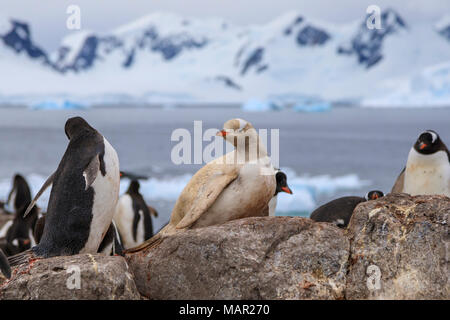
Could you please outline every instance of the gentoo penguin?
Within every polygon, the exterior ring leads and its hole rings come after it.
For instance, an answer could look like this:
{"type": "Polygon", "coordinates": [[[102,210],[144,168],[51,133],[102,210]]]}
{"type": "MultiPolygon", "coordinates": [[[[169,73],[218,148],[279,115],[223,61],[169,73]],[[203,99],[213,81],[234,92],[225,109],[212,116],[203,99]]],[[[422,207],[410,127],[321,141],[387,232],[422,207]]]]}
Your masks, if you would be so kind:
{"type": "Polygon", "coordinates": [[[132,180],[127,191],[119,198],[114,217],[114,221],[116,224],[125,249],[128,249],[137,246],[153,236],[153,227],[151,217],[151,213],[143,197],[139,191],[140,185],[137,180],[132,180]]]}
{"type": "Polygon", "coordinates": [[[278,171],[275,176],[276,180],[276,188],[274,196],[272,198],[269,203],[269,216],[275,216],[275,212],[277,203],[277,197],[278,193],[283,192],[285,192],[289,194],[293,194],[287,183],[287,177],[285,173],[281,171],[278,171]]]}
{"type": "Polygon", "coordinates": [[[123,255],[123,251],[124,249],[122,241],[117,228],[114,222],[113,220],[108,230],[99,247],[98,252],[99,253],[109,256],[110,255],[123,255]]]}
{"type": "Polygon", "coordinates": [[[51,183],[52,187],[48,204],[43,232],[39,244],[21,254],[7,258],[12,266],[25,262],[30,258],[44,258],[63,255],[72,255],[80,253],[97,253],[101,242],[111,224],[118,197],[120,180],[119,173],[119,161],[116,151],[104,137],[81,117],[75,117],[67,120],[65,127],[65,132],[69,140],[68,146],[56,171],[49,177],[28,208],[25,215],[31,210],[38,198],[51,183]]]}
{"type": "Polygon", "coordinates": [[[436,132],[431,129],[421,133],[409,153],[407,163],[405,167],[397,179],[392,189],[391,193],[399,193],[403,192],[413,195],[426,195],[441,194],[450,197],[450,155],[449,151],[436,132]]]}
{"type": "Polygon", "coordinates": [[[7,258],[1,249],[0,250],[0,270],[3,275],[7,278],[10,279],[11,277],[11,269],[8,262],[7,258]]]}
{"type": "Polygon", "coordinates": [[[361,197],[351,196],[344,197],[333,200],[319,207],[311,213],[310,218],[317,222],[329,222],[334,224],[342,228],[346,228],[349,222],[354,210],[359,203],[371,200],[375,200],[384,196],[383,191],[374,190],[367,193],[365,197],[361,197]]]}
{"type": "Polygon", "coordinates": [[[28,206],[32,200],[29,186],[24,177],[19,174],[15,174],[13,181],[13,186],[8,196],[7,202],[10,209],[16,212],[21,209],[22,206],[28,206]]]}
{"type": "Polygon", "coordinates": [[[25,251],[35,244],[33,233],[34,228],[38,215],[38,208],[34,207],[31,214],[25,218],[23,217],[24,213],[31,201],[31,195],[29,186],[25,179],[20,174],[16,174],[13,179],[13,185],[8,197],[9,206],[14,209],[15,215],[14,220],[9,224],[5,225],[0,232],[0,235],[5,235],[6,241],[6,245],[4,253],[9,256],[25,251]]]}
{"type": "Polygon", "coordinates": [[[12,225],[9,228],[6,233],[6,241],[7,245],[5,249],[5,254],[9,256],[22,252],[30,248],[36,244],[36,242],[33,233],[36,223],[38,219],[38,212],[39,210],[35,205],[31,210],[29,214],[25,217],[23,215],[28,206],[24,205],[16,212],[12,225]]]}
{"type": "Polygon", "coordinates": [[[235,149],[227,154],[208,163],[198,171],[194,175],[185,187],[176,202],[168,225],[162,229],[159,233],[138,247],[127,250],[127,252],[133,252],[149,246],[154,246],[165,236],[188,229],[192,229],[221,224],[231,220],[255,216],[268,215],[268,204],[275,192],[276,187],[275,172],[265,148],[252,124],[242,119],[233,119],[226,122],[217,135],[222,137],[228,142],[234,145],[235,149]]]}
{"type": "MultiPolygon", "coordinates": [[[[123,249],[122,241],[121,240],[116,227],[113,220],[110,226],[99,247],[98,252],[105,255],[113,255],[117,254],[122,255],[123,249]]],[[[45,224],[45,215],[40,217],[36,223],[34,231],[34,237],[37,244],[39,243],[42,237],[43,232],[45,224]]]]}

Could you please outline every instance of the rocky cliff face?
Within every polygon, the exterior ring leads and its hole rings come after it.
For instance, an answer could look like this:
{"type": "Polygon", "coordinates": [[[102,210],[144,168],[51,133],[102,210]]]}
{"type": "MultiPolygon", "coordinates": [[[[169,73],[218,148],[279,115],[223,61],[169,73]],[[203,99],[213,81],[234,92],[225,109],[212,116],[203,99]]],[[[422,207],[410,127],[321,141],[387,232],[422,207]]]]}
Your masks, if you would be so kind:
{"type": "Polygon", "coordinates": [[[347,230],[342,230],[331,224],[314,222],[306,218],[272,217],[241,219],[218,226],[187,231],[164,239],[159,245],[127,256],[128,267],[123,257],[108,257],[85,255],[38,260],[31,265],[24,265],[14,270],[12,279],[7,282],[0,280],[0,299],[139,299],[140,295],[152,299],[450,299],[448,264],[450,237],[448,227],[448,217],[450,213],[450,198],[439,196],[411,196],[404,194],[396,194],[357,205],[347,230]],[[69,290],[66,283],[71,275],[67,270],[74,265],[80,265],[81,290],[69,290]]]}

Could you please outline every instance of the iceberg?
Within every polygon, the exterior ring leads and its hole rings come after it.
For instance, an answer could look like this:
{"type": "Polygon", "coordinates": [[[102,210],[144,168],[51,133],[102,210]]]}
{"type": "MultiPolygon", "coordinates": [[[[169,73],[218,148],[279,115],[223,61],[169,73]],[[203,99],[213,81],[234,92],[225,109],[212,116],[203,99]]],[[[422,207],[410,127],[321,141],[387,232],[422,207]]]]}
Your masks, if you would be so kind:
{"type": "Polygon", "coordinates": [[[62,101],[44,101],[36,103],[30,104],[30,108],[34,110],[63,110],[80,109],[84,109],[87,107],[86,106],[80,103],[68,100],[64,100],[62,101]]]}
{"type": "Polygon", "coordinates": [[[242,110],[248,112],[256,112],[273,111],[282,110],[281,106],[278,105],[271,101],[266,100],[250,99],[242,105],[242,110]]]}
{"type": "Polygon", "coordinates": [[[317,101],[319,102],[309,103],[301,103],[295,104],[292,108],[294,111],[299,112],[323,112],[330,111],[331,109],[331,105],[329,102],[323,101],[317,101]]]}

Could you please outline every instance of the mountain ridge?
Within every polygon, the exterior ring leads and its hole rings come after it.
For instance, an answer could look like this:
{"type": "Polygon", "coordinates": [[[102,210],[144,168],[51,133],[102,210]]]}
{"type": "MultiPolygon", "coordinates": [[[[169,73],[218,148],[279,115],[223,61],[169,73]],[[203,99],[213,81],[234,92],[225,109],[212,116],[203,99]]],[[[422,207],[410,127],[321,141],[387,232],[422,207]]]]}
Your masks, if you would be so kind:
{"type": "Polygon", "coordinates": [[[331,101],[358,100],[396,90],[394,82],[400,87],[427,68],[450,61],[449,39],[447,35],[450,25],[444,18],[433,28],[419,27],[404,20],[395,9],[385,9],[381,15],[383,29],[368,30],[363,19],[358,23],[336,25],[309,19],[297,11],[288,12],[264,25],[236,26],[220,18],[194,19],[168,13],[154,13],[104,33],[86,30],[77,31],[64,38],[56,52],[48,53],[32,40],[30,27],[25,23],[11,18],[9,30],[2,21],[0,31],[0,64],[20,65],[25,59],[36,62],[32,68],[19,67],[16,77],[0,76],[0,82],[5,85],[0,95],[56,95],[83,96],[121,94],[148,99],[152,94],[179,97],[191,96],[193,100],[226,102],[242,101],[251,97],[265,98],[270,95],[294,92],[303,95],[319,96],[331,101]],[[35,73],[46,80],[39,84],[26,79],[35,77],[35,73]],[[426,41],[425,47],[419,41],[426,41]]]}

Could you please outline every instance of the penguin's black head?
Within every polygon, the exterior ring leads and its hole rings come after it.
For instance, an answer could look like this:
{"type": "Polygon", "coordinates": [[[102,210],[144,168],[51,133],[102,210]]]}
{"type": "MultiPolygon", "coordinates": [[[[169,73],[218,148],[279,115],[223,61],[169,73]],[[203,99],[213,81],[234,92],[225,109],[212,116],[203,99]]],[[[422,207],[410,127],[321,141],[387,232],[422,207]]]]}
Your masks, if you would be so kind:
{"type": "Polygon", "coordinates": [[[365,198],[368,202],[370,200],[375,200],[380,198],[384,196],[384,193],[382,191],[376,190],[371,190],[373,191],[369,191],[366,195],[365,198]]]}
{"type": "Polygon", "coordinates": [[[90,126],[83,118],[79,117],[74,117],[67,120],[65,126],[65,133],[69,140],[78,136],[84,133],[91,132],[95,132],[95,129],[90,126]]]}
{"type": "Polygon", "coordinates": [[[15,174],[13,179],[13,183],[14,187],[16,187],[21,184],[27,184],[25,179],[22,175],[18,174],[15,174]]]}
{"type": "Polygon", "coordinates": [[[439,136],[435,131],[431,130],[428,130],[421,133],[414,146],[414,148],[418,153],[425,154],[432,154],[438,151],[446,149],[439,136]]]}
{"type": "Polygon", "coordinates": [[[275,176],[276,178],[276,182],[277,182],[275,194],[276,195],[280,192],[285,192],[289,194],[292,194],[292,192],[287,183],[287,177],[285,173],[281,171],[278,171],[275,176]]]}
{"type": "Polygon", "coordinates": [[[138,181],[136,180],[132,180],[130,184],[127,192],[130,193],[139,193],[140,185],[138,181]]]}

